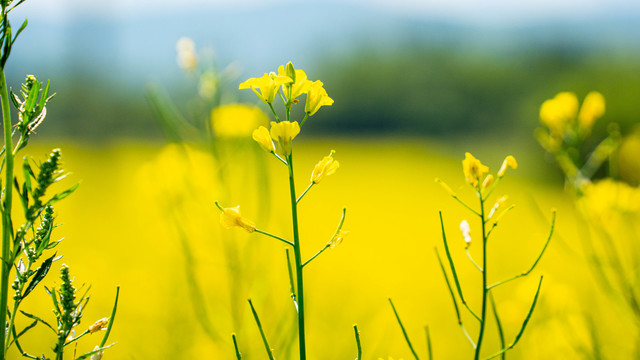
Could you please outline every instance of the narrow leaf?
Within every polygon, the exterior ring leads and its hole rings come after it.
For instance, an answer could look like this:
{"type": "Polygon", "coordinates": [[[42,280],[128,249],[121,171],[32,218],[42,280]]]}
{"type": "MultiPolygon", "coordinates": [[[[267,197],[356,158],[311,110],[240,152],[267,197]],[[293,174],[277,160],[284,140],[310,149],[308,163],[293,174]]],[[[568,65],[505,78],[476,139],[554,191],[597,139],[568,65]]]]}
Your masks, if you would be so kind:
{"type": "Polygon", "coordinates": [[[22,296],[24,298],[35,288],[38,283],[42,281],[47,274],[50,268],[54,258],[56,255],[54,254],[53,256],[43,261],[41,265],[36,271],[31,281],[25,290],[22,296]]]}
{"type": "Polygon", "coordinates": [[[388,298],[389,302],[395,315],[397,321],[400,326],[405,339],[412,353],[416,360],[420,360],[415,350],[414,349],[412,344],[409,338],[405,328],[399,316],[393,303],[391,298],[388,298]]]}

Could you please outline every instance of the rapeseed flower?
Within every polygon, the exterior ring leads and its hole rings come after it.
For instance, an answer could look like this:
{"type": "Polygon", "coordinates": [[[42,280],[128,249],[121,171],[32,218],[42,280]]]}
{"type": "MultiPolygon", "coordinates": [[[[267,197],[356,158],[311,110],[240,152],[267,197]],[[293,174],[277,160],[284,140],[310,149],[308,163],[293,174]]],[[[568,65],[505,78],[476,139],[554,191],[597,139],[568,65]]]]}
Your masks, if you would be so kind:
{"type": "Polygon", "coordinates": [[[278,154],[283,156],[287,156],[291,154],[292,148],[291,144],[293,139],[297,136],[300,131],[300,127],[298,122],[282,121],[278,123],[271,121],[271,128],[270,133],[273,140],[277,141],[278,145],[278,154]]]}
{"type": "Polygon", "coordinates": [[[339,166],[339,162],[334,160],[333,155],[335,152],[335,150],[331,150],[330,155],[323,157],[323,159],[315,165],[311,177],[311,183],[318,184],[326,176],[334,174],[337,170],[339,166]]]}
{"type": "Polygon", "coordinates": [[[215,135],[219,137],[247,137],[252,133],[254,129],[260,125],[266,125],[268,122],[268,118],[258,107],[239,104],[230,104],[217,107],[211,113],[210,117],[213,130],[215,135]]]}
{"type": "Polygon", "coordinates": [[[314,115],[318,111],[321,106],[330,106],[333,104],[334,100],[329,97],[326,91],[323,87],[323,83],[320,81],[314,81],[310,86],[307,92],[307,97],[305,107],[305,112],[310,116],[314,115]]]}
{"type": "Polygon", "coordinates": [[[239,89],[246,89],[250,88],[263,102],[270,104],[273,102],[280,86],[286,84],[291,83],[293,80],[289,77],[285,75],[277,75],[274,73],[265,74],[259,78],[251,78],[239,84],[239,89]]]}
{"type": "Polygon", "coordinates": [[[507,168],[510,167],[513,169],[517,169],[518,165],[517,162],[513,156],[509,155],[505,159],[502,164],[500,169],[497,174],[498,178],[502,178],[506,172],[507,168]]]}
{"type": "Polygon", "coordinates": [[[278,67],[278,75],[283,76],[287,76],[293,80],[293,82],[283,85],[282,88],[284,95],[287,100],[297,102],[295,99],[308,91],[312,84],[312,81],[308,80],[306,73],[302,70],[294,69],[292,64],[290,61],[286,66],[282,65],[278,67]]]}
{"type": "Polygon", "coordinates": [[[602,94],[593,90],[592,92],[588,93],[584,100],[579,112],[578,117],[578,122],[581,130],[585,132],[590,132],[593,125],[596,120],[604,115],[605,111],[605,100],[602,94]]]}
{"type": "Polygon", "coordinates": [[[484,165],[470,153],[466,152],[465,155],[465,159],[462,161],[463,169],[466,181],[474,187],[478,188],[478,182],[482,177],[484,173],[489,171],[488,167],[484,165]]]}
{"type": "Polygon", "coordinates": [[[570,92],[560,92],[552,99],[547,100],[541,105],[540,112],[540,120],[549,130],[553,137],[562,137],[569,123],[575,120],[578,112],[579,103],[575,94],[570,92]]]}
{"type": "Polygon", "coordinates": [[[257,129],[252,132],[252,138],[266,151],[270,153],[275,153],[275,147],[272,140],[269,130],[264,127],[265,126],[261,126],[257,129]]]}
{"type": "Polygon", "coordinates": [[[222,211],[220,218],[220,222],[222,226],[228,229],[235,227],[239,227],[245,230],[250,233],[252,233],[255,231],[256,227],[255,223],[241,216],[239,210],[239,206],[232,208],[225,208],[219,207],[222,211]]]}

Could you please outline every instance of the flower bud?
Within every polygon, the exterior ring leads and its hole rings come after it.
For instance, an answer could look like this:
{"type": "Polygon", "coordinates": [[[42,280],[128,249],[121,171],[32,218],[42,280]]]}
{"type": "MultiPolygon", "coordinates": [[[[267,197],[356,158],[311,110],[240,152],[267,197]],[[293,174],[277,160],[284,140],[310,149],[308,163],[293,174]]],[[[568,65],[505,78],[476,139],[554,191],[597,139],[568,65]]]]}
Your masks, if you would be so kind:
{"type": "Polygon", "coordinates": [[[471,245],[470,228],[469,223],[465,220],[463,220],[460,224],[460,228],[461,232],[466,244],[466,247],[469,247],[471,245]]]}
{"type": "Polygon", "coordinates": [[[102,318],[89,327],[88,330],[91,334],[101,330],[106,329],[107,326],[109,322],[109,318],[102,318]]]}
{"type": "Polygon", "coordinates": [[[513,169],[517,169],[518,165],[514,157],[510,155],[505,158],[505,159],[500,169],[497,174],[499,178],[503,177],[506,171],[507,167],[511,167],[513,169]]]}

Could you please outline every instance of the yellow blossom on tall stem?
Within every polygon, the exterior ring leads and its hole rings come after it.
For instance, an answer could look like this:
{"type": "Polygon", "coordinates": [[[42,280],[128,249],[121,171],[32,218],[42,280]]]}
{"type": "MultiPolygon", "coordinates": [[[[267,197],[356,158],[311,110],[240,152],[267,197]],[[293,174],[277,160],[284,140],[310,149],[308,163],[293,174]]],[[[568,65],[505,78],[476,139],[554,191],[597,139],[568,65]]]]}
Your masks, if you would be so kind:
{"type": "Polygon", "coordinates": [[[282,88],[285,98],[289,101],[293,101],[303,94],[307,92],[311,86],[312,81],[308,80],[306,73],[302,70],[298,69],[293,69],[293,65],[290,62],[286,65],[293,70],[293,74],[289,75],[287,69],[284,65],[279,66],[278,71],[278,75],[283,76],[287,76],[293,79],[293,82],[283,85],[282,88]]]}
{"type": "Polygon", "coordinates": [[[484,173],[489,171],[488,167],[484,165],[470,153],[466,152],[465,154],[465,158],[462,162],[465,178],[468,183],[477,188],[479,179],[481,179],[484,173]]]}
{"type": "Polygon", "coordinates": [[[271,104],[275,99],[275,97],[281,85],[291,83],[292,79],[285,75],[277,75],[274,73],[265,74],[259,78],[251,78],[240,84],[238,89],[246,89],[250,88],[261,100],[267,104],[271,104]]]}
{"type": "Polygon", "coordinates": [[[275,153],[275,147],[271,138],[269,130],[263,126],[261,126],[257,129],[252,132],[252,138],[266,151],[270,153],[275,153]]]}
{"type": "Polygon", "coordinates": [[[291,154],[292,148],[291,144],[293,139],[298,135],[300,131],[300,127],[298,122],[283,121],[278,123],[274,122],[271,122],[271,126],[270,135],[273,140],[277,141],[278,145],[278,153],[283,156],[287,156],[291,154]]]}
{"type": "Polygon", "coordinates": [[[331,150],[330,155],[323,157],[323,159],[315,165],[311,177],[311,183],[318,184],[326,176],[331,175],[335,173],[339,167],[339,162],[334,160],[333,155],[335,152],[335,150],[331,150]]]}
{"type": "Polygon", "coordinates": [[[505,158],[497,174],[499,178],[503,177],[506,172],[507,168],[510,167],[513,169],[517,169],[518,165],[516,159],[512,156],[510,155],[505,158]]]}
{"type": "Polygon", "coordinates": [[[335,102],[328,95],[326,91],[323,87],[323,83],[320,81],[314,81],[307,92],[307,97],[305,107],[305,112],[310,116],[314,115],[318,111],[321,106],[330,106],[335,102]]]}
{"type": "Polygon", "coordinates": [[[228,229],[235,227],[239,227],[245,230],[250,233],[253,233],[256,229],[256,225],[250,220],[241,216],[239,210],[239,206],[232,208],[225,208],[221,207],[216,203],[222,212],[220,216],[220,222],[222,226],[228,229]]]}

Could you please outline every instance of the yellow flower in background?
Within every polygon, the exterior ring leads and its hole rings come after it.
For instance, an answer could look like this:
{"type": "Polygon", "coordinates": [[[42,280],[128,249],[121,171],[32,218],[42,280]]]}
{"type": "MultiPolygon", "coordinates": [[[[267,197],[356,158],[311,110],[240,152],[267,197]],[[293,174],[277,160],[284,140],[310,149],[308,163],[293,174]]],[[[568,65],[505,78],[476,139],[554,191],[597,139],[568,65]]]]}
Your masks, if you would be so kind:
{"type": "Polygon", "coordinates": [[[265,126],[261,126],[257,129],[252,132],[252,138],[266,151],[270,153],[275,152],[275,147],[272,140],[269,130],[264,127],[265,126]]]}
{"type": "Polygon", "coordinates": [[[314,81],[309,88],[307,92],[307,97],[305,107],[305,112],[310,116],[314,115],[318,111],[321,106],[330,106],[335,102],[328,95],[326,91],[323,87],[323,83],[320,81],[314,81]]]}
{"type": "Polygon", "coordinates": [[[220,222],[222,226],[228,229],[235,227],[239,227],[245,230],[250,233],[254,232],[256,228],[255,223],[241,216],[239,210],[239,206],[232,208],[221,208],[222,212],[220,216],[220,222]]]}
{"type": "Polygon", "coordinates": [[[271,126],[270,135],[273,140],[277,141],[278,145],[278,154],[283,156],[287,156],[291,154],[292,148],[291,143],[293,139],[297,136],[300,131],[300,128],[298,122],[282,121],[278,123],[271,121],[271,126]]]}
{"type": "Polygon", "coordinates": [[[577,115],[579,103],[576,95],[570,92],[560,92],[552,99],[547,100],[541,105],[540,112],[540,120],[549,130],[552,136],[561,137],[565,131],[568,124],[572,121],[574,121],[577,115]]]}
{"type": "Polygon", "coordinates": [[[484,165],[470,153],[466,152],[465,155],[465,159],[462,161],[463,169],[466,181],[474,187],[477,187],[479,179],[481,179],[484,173],[489,171],[488,167],[484,165]]]}
{"type": "Polygon", "coordinates": [[[507,156],[503,162],[501,167],[497,174],[499,178],[503,177],[506,172],[507,168],[510,167],[513,169],[517,169],[518,165],[517,162],[513,156],[509,155],[510,156],[507,156]]]}
{"type": "Polygon", "coordinates": [[[283,91],[284,95],[287,100],[293,100],[300,96],[308,91],[311,86],[312,82],[308,79],[306,73],[302,70],[297,69],[293,69],[293,65],[290,61],[285,68],[284,64],[278,67],[278,75],[283,76],[287,76],[292,79],[293,79],[293,83],[286,84],[282,86],[283,91]],[[294,74],[289,74],[292,70],[294,74]],[[289,72],[287,71],[287,67],[289,68],[289,72]]]}
{"type": "Polygon", "coordinates": [[[332,150],[328,156],[323,157],[323,159],[315,165],[311,176],[311,180],[314,184],[318,184],[326,176],[331,175],[335,173],[339,167],[339,162],[334,160],[333,156],[336,150],[332,150]]]}
{"type": "Polygon", "coordinates": [[[290,83],[293,81],[290,77],[282,75],[277,75],[274,73],[265,74],[259,78],[251,78],[240,84],[238,89],[252,89],[257,96],[266,103],[269,104],[273,102],[280,86],[284,84],[290,83]]]}
{"type": "Polygon", "coordinates": [[[602,94],[593,90],[592,92],[588,93],[584,100],[579,112],[578,119],[579,125],[582,130],[588,132],[590,131],[593,125],[596,120],[604,115],[605,111],[605,100],[602,94]]]}
{"type": "Polygon", "coordinates": [[[249,106],[241,104],[230,104],[215,108],[211,113],[211,124],[215,135],[219,137],[249,137],[255,128],[261,125],[266,125],[268,122],[268,116],[258,108],[254,106],[249,106]]]}
{"type": "Polygon", "coordinates": [[[633,214],[640,217],[640,187],[633,187],[626,183],[607,178],[593,183],[588,183],[583,189],[583,194],[578,203],[580,208],[585,215],[595,222],[606,225],[608,227],[612,227],[620,220],[622,216],[627,216],[633,214]]]}

